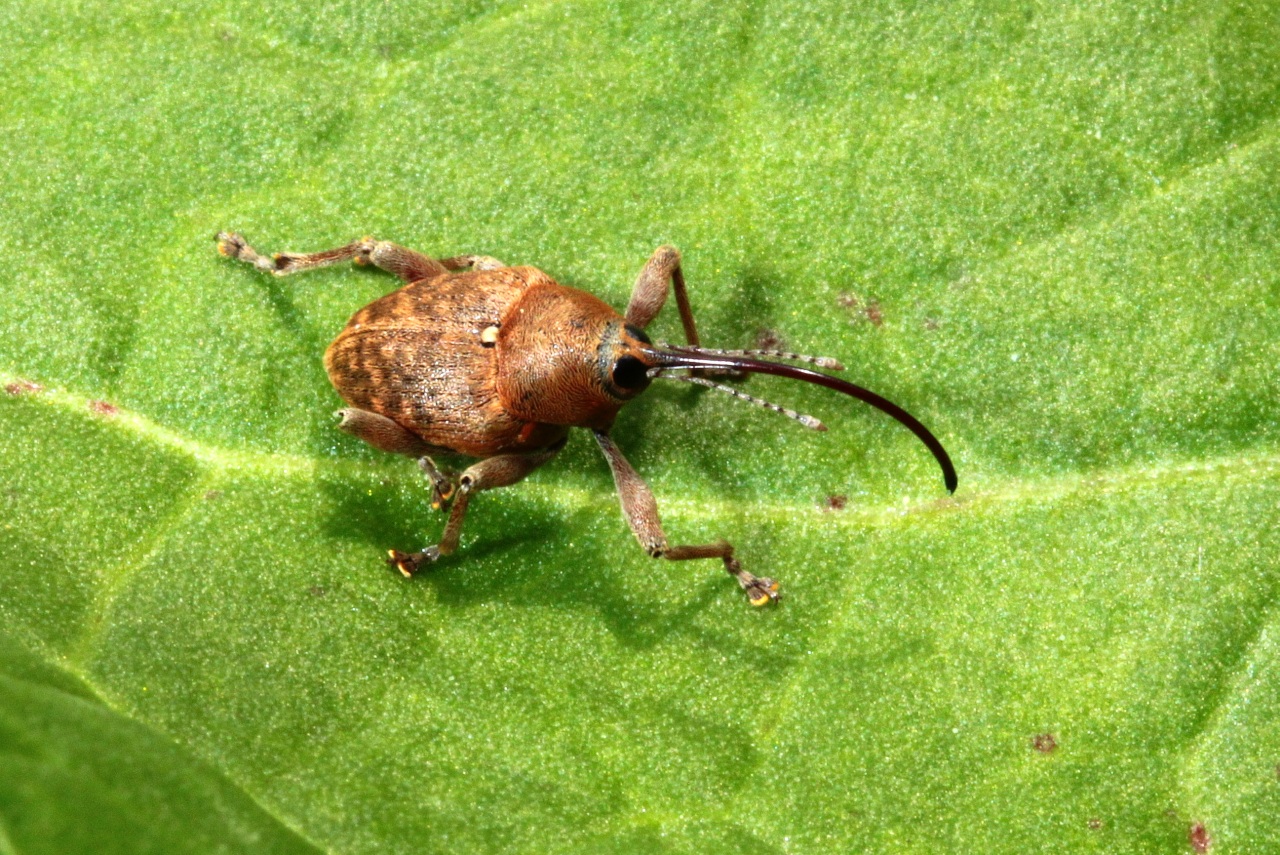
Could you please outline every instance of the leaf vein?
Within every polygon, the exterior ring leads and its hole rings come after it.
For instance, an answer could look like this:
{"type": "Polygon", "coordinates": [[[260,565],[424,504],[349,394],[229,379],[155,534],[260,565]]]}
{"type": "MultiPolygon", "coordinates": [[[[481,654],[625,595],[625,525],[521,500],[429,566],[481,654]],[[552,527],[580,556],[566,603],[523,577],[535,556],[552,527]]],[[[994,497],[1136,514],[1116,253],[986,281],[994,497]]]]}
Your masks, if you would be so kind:
{"type": "Polygon", "coordinates": [[[112,567],[104,570],[107,580],[94,600],[92,610],[85,620],[83,632],[70,653],[70,659],[82,667],[91,656],[107,626],[115,603],[135,574],[155,557],[165,545],[173,533],[187,518],[197,504],[203,501],[204,494],[216,480],[215,473],[207,472],[193,482],[183,497],[171,504],[167,512],[151,530],[148,536],[139,541],[132,550],[112,567]]]}

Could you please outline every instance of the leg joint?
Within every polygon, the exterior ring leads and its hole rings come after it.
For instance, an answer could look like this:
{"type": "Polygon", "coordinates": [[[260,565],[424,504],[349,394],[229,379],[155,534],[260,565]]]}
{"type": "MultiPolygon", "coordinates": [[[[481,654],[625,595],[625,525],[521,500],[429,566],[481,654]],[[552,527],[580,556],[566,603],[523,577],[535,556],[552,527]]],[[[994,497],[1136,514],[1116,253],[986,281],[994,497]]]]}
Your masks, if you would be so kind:
{"type": "Polygon", "coordinates": [[[373,256],[377,249],[379,242],[371,236],[366,236],[353,243],[353,254],[352,261],[358,265],[365,266],[375,262],[373,256]]]}
{"type": "Polygon", "coordinates": [[[651,256],[651,260],[655,267],[668,271],[679,265],[681,261],[681,255],[678,249],[674,246],[669,244],[658,247],[651,256]]]}

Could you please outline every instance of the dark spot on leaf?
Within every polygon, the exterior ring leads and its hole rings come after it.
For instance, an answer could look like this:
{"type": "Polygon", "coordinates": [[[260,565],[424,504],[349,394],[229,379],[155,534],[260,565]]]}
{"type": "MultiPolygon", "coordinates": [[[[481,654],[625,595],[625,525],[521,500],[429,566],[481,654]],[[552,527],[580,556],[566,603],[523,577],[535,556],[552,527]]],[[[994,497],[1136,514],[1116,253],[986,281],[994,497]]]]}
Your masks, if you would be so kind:
{"type": "Polygon", "coordinates": [[[939,329],[940,325],[939,321],[933,318],[927,317],[924,320],[924,328],[928,331],[935,331],[939,329]]]}
{"type": "Polygon", "coordinates": [[[755,340],[755,349],[764,350],[780,350],[785,349],[785,343],[779,332],[773,329],[761,327],[757,330],[755,340]]]}
{"type": "Polygon", "coordinates": [[[838,494],[833,494],[825,497],[822,507],[826,510],[833,510],[837,511],[846,509],[848,498],[846,495],[838,494]]]}
{"type": "Polygon", "coordinates": [[[322,586],[316,585],[311,585],[308,589],[309,594],[315,597],[324,597],[327,593],[327,589],[322,586]]]}
{"type": "Polygon", "coordinates": [[[34,394],[42,391],[43,387],[30,381],[23,380],[19,380],[6,384],[5,389],[6,393],[13,396],[17,396],[25,394],[34,394]]]}
{"type": "Polygon", "coordinates": [[[1057,743],[1055,737],[1050,733],[1042,733],[1035,736],[1032,740],[1032,746],[1036,751],[1047,754],[1055,751],[1057,747],[1057,743]]]}
{"type": "Polygon", "coordinates": [[[206,501],[214,501],[221,497],[223,491],[215,489],[210,489],[203,494],[203,499],[206,501]]]}
{"type": "Polygon", "coordinates": [[[1090,817],[1087,822],[1087,827],[1091,830],[1099,830],[1103,824],[1101,819],[1096,817],[1090,817]]]}
{"type": "Polygon", "coordinates": [[[113,416],[119,414],[119,408],[108,402],[100,400],[91,400],[89,403],[90,410],[95,413],[106,416],[113,416]]]}
{"type": "Polygon", "coordinates": [[[884,318],[883,312],[878,300],[861,297],[853,292],[844,292],[838,296],[837,303],[851,313],[851,321],[855,322],[866,321],[877,327],[882,325],[884,318]]]}
{"type": "Polygon", "coordinates": [[[1211,837],[1202,823],[1194,823],[1190,828],[1188,836],[1188,840],[1194,852],[1199,853],[1207,853],[1212,843],[1211,837]]]}
{"type": "Polygon", "coordinates": [[[874,326],[878,327],[882,325],[884,319],[880,304],[875,300],[869,300],[864,309],[864,313],[867,320],[874,326]]]}

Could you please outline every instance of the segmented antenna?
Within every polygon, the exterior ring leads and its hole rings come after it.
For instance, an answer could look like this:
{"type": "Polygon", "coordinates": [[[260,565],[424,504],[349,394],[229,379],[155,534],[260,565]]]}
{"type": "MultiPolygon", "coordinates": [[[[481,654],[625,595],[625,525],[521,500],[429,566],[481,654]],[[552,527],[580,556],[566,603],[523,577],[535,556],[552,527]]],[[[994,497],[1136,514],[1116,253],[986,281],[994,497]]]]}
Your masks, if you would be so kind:
{"type": "MultiPolygon", "coordinates": [[[[942,444],[921,422],[905,410],[887,399],[865,388],[825,373],[808,368],[744,356],[722,356],[690,347],[675,347],[668,345],[664,348],[644,347],[640,349],[648,377],[658,377],[667,369],[706,370],[736,373],[763,373],[820,385],[862,401],[880,410],[905,426],[931,451],[942,470],[946,490],[954,492],[958,482],[954,465],[942,444]]],[[[806,418],[742,394],[732,389],[723,389],[731,394],[789,415],[802,423],[807,423],[806,418]]],[[[697,378],[690,382],[703,382],[697,378]]]]}
{"type": "MultiPolygon", "coordinates": [[[[824,369],[840,371],[845,370],[845,365],[833,358],[805,355],[784,351],[767,349],[727,350],[688,346],[681,346],[681,351],[714,356],[741,357],[766,357],[808,363],[824,369]]],[[[657,346],[667,348],[672,346],[664,342],[656,342],[657,346]]]]}
{"type": "MultiPolygon", "coordinates": [[[[826,431],[827,427],[817,418],[788,409],[736,389],[704,378],[682,374],[670,374],[660,371],[653,376],[658,379],[669,379],[699,385],[726,393],[747,402],[786,416],[815,431],[826,431]]],[[[746,353],[729,351],[707,351],[715,354],[746,353]]]]}

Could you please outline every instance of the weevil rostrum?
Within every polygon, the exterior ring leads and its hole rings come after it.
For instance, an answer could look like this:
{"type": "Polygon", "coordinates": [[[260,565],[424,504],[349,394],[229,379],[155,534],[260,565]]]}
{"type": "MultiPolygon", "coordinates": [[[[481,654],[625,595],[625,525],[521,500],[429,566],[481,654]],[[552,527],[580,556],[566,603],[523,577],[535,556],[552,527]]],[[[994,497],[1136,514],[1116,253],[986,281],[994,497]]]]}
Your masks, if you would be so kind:
{"type": "Polygon", "coordinates": [[[800,361],[834,371],[843,367],[833,360],[772,351],[726,351],[701,348],[676,248],[660,246],[640,272],[624,315],[589,293],[561,285],[533,266],[509,266],[489,256],[467,255],[438,259],[370,236],[323,252],[261,255],[236,233],[217,234],[220,253],[280,277],[349,260],[387,270],[408,284],[357,311],[325,352],[324,363],[332,384],[349,406],[338,411],[339,427],[377,448],[415,458],[431,484],[433,507],[449,509],[440,543],[410,554],[390,549],[390,563],[407,577],[456,549],[470,499],[476,492],[516,484],[563,449],[571,426],[591,430],[612,471],[624,516],[638,541],[651,557],[672,560],[719,558],[756,607],[778,600],[779,583],[744,570],[728,542],[672,546],[663,532],[654,495],[609,436],[618,411],[657,379],[676,379],[710,386],[786,415],[810,428],[826,430],[819,420],[787,410],[711,380],[711,376],[767,373],[818,384],[864,401],[900,421],[925,443],[941,466],[947,491],[956,489],[957,474],[942,444],[916,418],[879,395],[823,372],[778,360],[800,361]],[[653,342],[644,330],[660,311],[673,289],[687,343],[682,347],[653,342]],[[458,476],[436,465],[441,457],[478,459],[458,476]]]}

